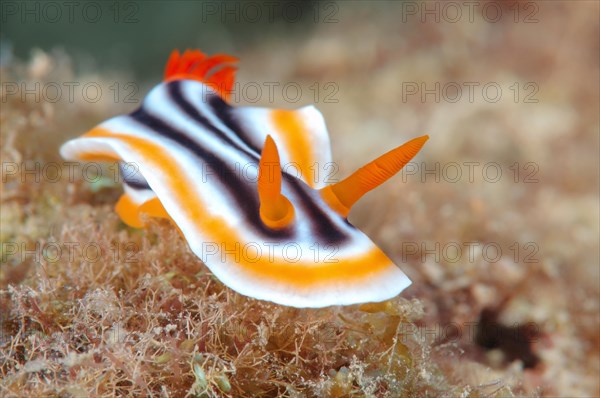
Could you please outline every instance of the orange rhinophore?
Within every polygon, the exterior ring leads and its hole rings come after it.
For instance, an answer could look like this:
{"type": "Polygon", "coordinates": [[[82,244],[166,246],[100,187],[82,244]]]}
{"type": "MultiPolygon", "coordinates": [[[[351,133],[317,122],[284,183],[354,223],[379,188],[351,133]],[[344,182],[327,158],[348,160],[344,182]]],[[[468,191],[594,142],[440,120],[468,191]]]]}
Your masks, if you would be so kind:
{"type": "Polygon", "coordinates": [[[293,206],[287,198],[281,193],[282,175],[280,160],[276,144],[268,134],[265,142],[259,164],[259,170],[257,186],[260,204],[260,215],[263,222],[269,227],[275,229],[283,228],[290,225],[294,217],[294,210],[293,206]]]}
{"type": "Polygon", "coordinates": [[[390,151],[364,166],[345,179],[335,184],[326,187],[322,190],[325,200],[331,202],[330,204],[346,218],[351,208],[363,195],[377,187],[393,176],[403,168],[420,150],[424,144],[429,138],[428,136],[421,136],[410,141],[390,151]]]}
{"type": "Polygon", "coordinates": [[[254,107],[234,107],[227,102],[234,83],[236,58],[226,55],[207,56],[198,50],[172,53],[166,66],[164,81],[150,91],[139,108],[130,114],[115,117],[100,124],[79,138],[68,141],[61,148],[62,157],[72,160],[94,160],[119,161],[125,191],[115,208],[124,223],[136,228],[144,226],[145,216],[167,218],[175,224],[193,251],[225,285],[245,295],[294,307],[319,307],[381,301],[394,297],[411,284],[410,279],[363,233],[348,222],[347,216],[352,206],[366,193],[389,179],[417,154],[429,137],[423,136],[412,140],[369,163],[338,183],[327,185],[312,173],[315,169],[326,170],[332,161],[329,137],[322,115],[313,105],[294,110],[278,110],[254,107]]]}

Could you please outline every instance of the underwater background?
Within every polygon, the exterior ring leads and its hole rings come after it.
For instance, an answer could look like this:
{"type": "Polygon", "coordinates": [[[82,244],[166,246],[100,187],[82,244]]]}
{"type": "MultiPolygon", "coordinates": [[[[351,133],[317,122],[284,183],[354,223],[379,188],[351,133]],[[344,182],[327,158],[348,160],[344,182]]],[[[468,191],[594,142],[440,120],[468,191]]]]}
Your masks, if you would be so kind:
{"type": "Polygon", "coordinates": [[[595,1],[476,1],[472,2],[400,1],[4,1],[0,6],[0,136],[2,171],[0,229],[0,396],[321,397],[600,397],[600,222],[599,3],[595,1]],[[108,118],[135,110],[151,87],[162,80],[164,66],[172,49],[198,48],[207,54],[228,53],[240,58],[232,104],[290,109],[313,104],[323,113],[331,138],[336,178],[342,178],[380,154],[420,134],[431,136],[421,153],[397,176],[359,201],[348,218],[386,252],[414,282],[402,295],[383,303],[316,309],[289,308],[239,295],[221,284],[192,252],[171,223],[153,219],[143,231],[126,227],[113,210],[122,190],[114,165],[88,167],[63,161],[57,152],[60,145],[108,118]]]}

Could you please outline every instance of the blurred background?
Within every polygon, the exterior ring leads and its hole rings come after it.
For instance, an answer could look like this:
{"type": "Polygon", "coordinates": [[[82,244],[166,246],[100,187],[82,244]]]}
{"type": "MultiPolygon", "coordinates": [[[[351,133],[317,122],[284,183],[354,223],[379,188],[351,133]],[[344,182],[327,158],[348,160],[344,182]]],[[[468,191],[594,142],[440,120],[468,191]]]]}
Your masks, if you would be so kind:
{"type": "Polygon", "coordinates": [[[97,1],[85,0],[77,3],[57,2],[13,1],[5,3],[2,9],[2,26],[3,46],[13,50],[16,56],[27,57],[33,47],[48,50],[59,47],[65,49],[72,57],[92,58],[99,68],[126,69],[139,79],[156,79],[161,77],[160,68],[165,63],[165,54],[169,54],[174,48],[199,48],[208,53],[222,52],[235,53],[255,47],[267,40],[278,38],[282,40],[310,33],[329,14],[336,15],[340,8],[333,3],[325,5],[314,1],[277,1],[227,2],[205,1],[144,2],[130,1],[97,1]],[[321,10],[325,15],[318,15],[321,10]]]}
{"type": "MultiPolygon", "coordinates": [[[[322,111],[329,129],[337,168],[333,178],[341,178],[373,158],[415,136],[429,134],[431,138],[409,169],[365,198],[355,208],[349,219],[366,233],[407,272],[415,284],[402,296],[419,300],[425,310],[417,326],[487,322],[489,317],[503,325],[535,324],[539,334],[533,344],[515,347],[505,342],[476,341],[465,333],[452,341],[455,355],[439,354],[445,338],[435,340],[433,359],[447,378],[460,385],[483,386],[500,379],[517,394],[532,396],[600,396],[599,311],[600,284],[599,223],[599,86],[599,3],[595,1],[501,1],[453,2],[381,1],[81,1],[74,2],[2,1],[0,48],[4,115],[2,137],[4,157],[56,159],[59,145],[109,117],[135,109],[149,88],[160,81],[166,60],[173,49],[198,48],[207,53],[228,53],[240,58],[234,104],[292,109],[313,103],[322,111]],[[30,88],[39,81],[37,105],[26,109],[27,121],[8,119],[6,113],[28,101],[22,84],[30,88]],[[103,94],[94,98],[78,89],[88,83],[98,84],[103,94]],[[69,102],[67,82],[80,82],[69,102]],[[59,100],[53,100],[56,82],[63,92],[59,100]],[[472,258],[468,256],[468,245],[476,247],[472,258]],[[52,102],[52,111],[43,105],[52,102]]],[[[104,203],[113,203],[118,194],[117,187],[104,203]]],[[[20,229],[5,219],[4,228],[20,229]]]]}

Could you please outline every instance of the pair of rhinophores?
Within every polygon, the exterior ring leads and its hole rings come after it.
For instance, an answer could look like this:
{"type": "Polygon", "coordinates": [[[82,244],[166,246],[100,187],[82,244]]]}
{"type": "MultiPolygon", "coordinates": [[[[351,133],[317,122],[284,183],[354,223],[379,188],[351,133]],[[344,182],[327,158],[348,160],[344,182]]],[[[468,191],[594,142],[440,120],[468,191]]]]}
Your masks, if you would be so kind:
{"type": "Polygon", "coordinates": [[[122,165],[135,165],[135,171],[123,170],[124,193],[116,205],[116,211],[124,222],[133,227],[144,227],[145,216],[167,218],[176,224],[192,250],[224,284],[244,295],[293,307],[319,307],[381,301],[394,297],[411,284],[410,279],[364,234],[346,221],[350,208],[364,194],[390,178],[418,153],[428,136],[416,138],[378,158],[337,183],[328,185],[314,177],[314,166],[322,167],[332,161],[328,134],[322,114],[313,105],[290,111],[250,107],[232,107],[227,101],[234,83],[236,58],[226,55],[207,56],[198,50],[181,53],[174,51],[168,61],[163,82],[152,89],[135,112],[107,120],[80,137],[66,142],[61,149],[61,155],[68,160],[118,161],[122,165]]]}

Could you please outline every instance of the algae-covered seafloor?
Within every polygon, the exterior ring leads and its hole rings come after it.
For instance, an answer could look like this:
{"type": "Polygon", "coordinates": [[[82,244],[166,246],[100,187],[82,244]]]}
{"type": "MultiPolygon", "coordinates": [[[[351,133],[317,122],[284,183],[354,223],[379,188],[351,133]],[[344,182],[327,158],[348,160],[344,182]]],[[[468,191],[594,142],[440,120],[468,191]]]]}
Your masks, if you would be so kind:
{"type": "MultiPolygon", "coordinates": [[[[60,49],[33,51],[21,59],[3,54],[1,111],[2,190],[1,194],[0,391],[2,396],[46,396],[383,397],[434,397],[599,396],[600,348],[599,323],[599,97],[598,2],[536,2],[497,5],[506,18],[493,22],[476,8],[472,19],[446,20],[455,14],[441,14],[440,22],[413,13],[399,2],[377,7],[360,2],[338,5],[336,23],[318,23],[309,31],[285,39],[273,35],[247,45],[239,44],[235,31],[210,52],[227,51],[241,58],[236,104],[291,108],[315,102],[329,126],[338,176],[344,176],[365,162],[412,137],[426,133],[432,137],[408,169],[363,199],[349,218],[387,252],[413,280],[413,285],[397,298],[383,303],[319,309],[295,309],[244,297],[224,287],[190,251],[176,229],[166,221],[152,220],[144,231],[127,228],[112,209],[121,192],[113,166],[66,164],[58,155],[59,145],[111,116],[131,111],[145,92],[157,80],[141,83],[124,66],[96,69],[93,62],[60,49]],[[266,82],[303,88],[303,95],[294,103],[292,90],[269,97],[266,82]],[[253,90],[257,85],[265,90],[257,98],[253,90]],[[103,95],[95,96],[94,87],[101,87],[103,95]]],[[[159,80],[163,63],[145,65],[159,80]]]]}

